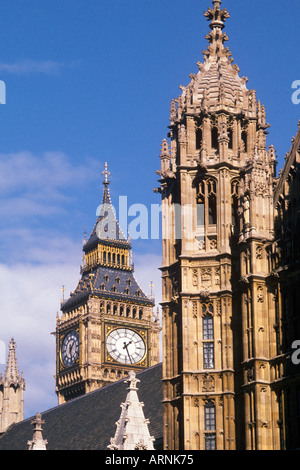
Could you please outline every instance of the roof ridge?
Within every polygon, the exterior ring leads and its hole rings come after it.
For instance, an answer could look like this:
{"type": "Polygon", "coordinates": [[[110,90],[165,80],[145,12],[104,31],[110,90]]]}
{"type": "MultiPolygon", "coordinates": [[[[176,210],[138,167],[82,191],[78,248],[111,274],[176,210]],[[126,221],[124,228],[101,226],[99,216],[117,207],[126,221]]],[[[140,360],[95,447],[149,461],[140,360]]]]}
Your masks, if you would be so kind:
{"type": "MultiPolygon", "coordinates": [[[[126,381],[129,377],[125,377],[117,381],[106,385],[81,396],[75,398],[71,400],[61,404],[55,406],[43,412],[41,412],[41,415],[44,416],[48,413],[51,412],[56,409],[59,409],[66,406],[71,405],[79,400],[81,400],[85,399],[90,396],[103,391],[111,387],[126,381]]],[[[140,375],[147,372],[151,370],[162,366],[162,362],[159,363],[154,365],[144,370],[140,371],[139,371],[135,374],[140,375]]],[[[22,421],[13,424],[12,426],[14,426],[27,421],[31,421],[34,417],[35,415],[29,416],[31,417],[26,418],[22,421]]]]}

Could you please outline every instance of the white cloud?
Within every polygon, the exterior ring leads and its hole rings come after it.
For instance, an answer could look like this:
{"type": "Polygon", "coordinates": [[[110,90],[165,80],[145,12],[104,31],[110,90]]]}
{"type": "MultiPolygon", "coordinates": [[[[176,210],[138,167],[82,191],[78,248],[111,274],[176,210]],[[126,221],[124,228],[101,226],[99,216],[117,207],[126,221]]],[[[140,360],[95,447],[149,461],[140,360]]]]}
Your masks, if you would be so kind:
{"type": "Polygon", "coordinates": [[[92,159],[85,158],[84,162],[74,163],[70,157],[60,152],[47,152],[37,155],[25,151],[11,154],[0,154],[0,232],[1,240],[0,251],[8,251],[17,238],[26,250],[25,241],[29,241],[34,237],[39,245],[39,240],[52,237],[59,238],[61,234],[55,233],[55,226],[57,231],[60,223],[65,224],[66,220],[64,217],[86,188],[99,177],[99,163],[92,159]]]}
{"type": "Polygon", "coordinates": [[[36,73],[55,75],[59,74],[66,65],[60,62],[48,60],[40,61],[36,60],[25,59],[10,63],[0,63],[0,72],[4,72],[12,74],[20,75],[36,73]]]}

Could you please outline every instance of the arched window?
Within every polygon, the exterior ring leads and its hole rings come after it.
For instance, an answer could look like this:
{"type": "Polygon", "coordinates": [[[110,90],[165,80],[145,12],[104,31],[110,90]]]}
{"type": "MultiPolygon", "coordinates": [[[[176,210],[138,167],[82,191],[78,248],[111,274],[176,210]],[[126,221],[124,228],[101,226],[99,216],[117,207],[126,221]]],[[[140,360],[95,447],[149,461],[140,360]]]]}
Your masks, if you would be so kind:
{"type": "Polygon", "coordinates": [[[210,178],[202,181],[199,185],[199,191],[197,195],[197,226],[201,227],[205,225],[217,225],[217,199],[216,180],[210,178]]]}
{"type": "Polygon", "coordinates": [[[202,309],[202,328],[203,350],[203,369],[214,369],[214,336],[213,313],[213,304],[203,304],[202,309]]]}
{"type": "Polygon", "coordinates": [[[206,314],[203,318],[203,340],[213,340],[214,338],[213,319],[213,318],[210,314],[206,314]]]}
{"type": "Polygon", "coordinates": [[[216,225],[217,221],[217,211],[216,190],[216,182],[213,180],[209,179],[208,181],[207,179],[207,184],[208,204],[209,224],[210,225],[216,225]]]}

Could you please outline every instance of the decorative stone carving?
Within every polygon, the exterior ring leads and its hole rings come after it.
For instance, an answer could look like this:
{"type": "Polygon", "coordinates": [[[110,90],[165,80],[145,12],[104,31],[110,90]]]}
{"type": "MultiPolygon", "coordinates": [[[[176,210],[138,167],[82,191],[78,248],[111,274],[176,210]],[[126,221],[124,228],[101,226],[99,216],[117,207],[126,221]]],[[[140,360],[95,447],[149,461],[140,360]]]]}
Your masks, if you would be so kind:
{"type": "Polygon", "coordinates": [[[262,286],[258,286],[257,289],[257,300],[259,303],[263,303],[264,301],[264,290],[262,286]]]}
{"type": "Polygon", "coordinates": [[[206,290],[202,290],[199,295],[200,295],[200,299],[202,302],[206,302],[209,301],[210,293],[210,291],[206,290]]]}
{"type": "Polygon", "coordinates": [[[263,255],[263,247],[261,245],[257,245],[256,248],[256,259],[257,259],[261,260],[263,255]]]}
{"type": "Polygon", "coordinates": [[[205,392],[210,392],[215,390],[215,382],[213,376],[206,374],[205,375],[203,378],[202,387],[202,391],[205,392]]]}

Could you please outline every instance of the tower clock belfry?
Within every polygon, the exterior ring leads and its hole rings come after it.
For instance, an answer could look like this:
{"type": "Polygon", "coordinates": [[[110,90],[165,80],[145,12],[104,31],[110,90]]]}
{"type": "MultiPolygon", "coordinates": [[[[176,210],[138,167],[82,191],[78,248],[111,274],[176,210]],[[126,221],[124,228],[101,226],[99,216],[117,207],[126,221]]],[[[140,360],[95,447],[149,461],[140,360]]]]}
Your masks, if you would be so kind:
{"type": "Polygon", "coordinates": [[[274,147],[266,148],[267,125],[265,108],[256,97],[256,92],[247,88],[248,78],[239,76],[239,68],[233,62],[229,48],[224,46],[228,38],[224,30],[226,19],[230,16],[227,9],[221,9],[221,1],[214,0],[204,15],[209,22],[208,46],[204,53],[204,63],[198,63],[199,73],[190,75],[191,81],[187,86],[180,86],[182,94],[171,102],[169,138],[163,140],[161,153],[160,186],[156,191],[161,193],[163,212],[163,259],[161,269],[162,274],[164,433],[165,449],[207,450],[260,449],[279,448],[280,432],[279,426],[280,406],[273,382],[272,358],[276,356],[275,342],[275,298],[269,279],[269,261],[268,252],[273,242],[273,194],[276,160],[274,147]]]}
{"type": "Polygon", "coordinates": [[[154,301],[147,297],[135,279],[130,240],[125,237],[116,218],[109,191],[109,174],[106,163],[104,174],[104,189],[102,203],[97,212],[97,221],[90,236],[83,246],[83,264],[81,268],[81,278],[75,290],[68,299],[62,301],[61,308],[62,315],[57,317],[56,336],[56,391],[60,404],[127,376],[130,370],[138,371],[156,364],[160,361],[160,327],[158,318],[153,314],[154,301]]]}

